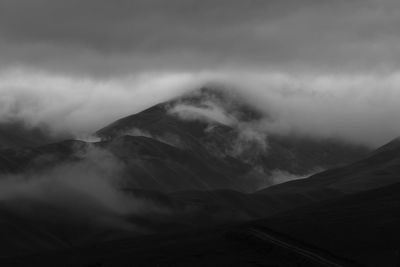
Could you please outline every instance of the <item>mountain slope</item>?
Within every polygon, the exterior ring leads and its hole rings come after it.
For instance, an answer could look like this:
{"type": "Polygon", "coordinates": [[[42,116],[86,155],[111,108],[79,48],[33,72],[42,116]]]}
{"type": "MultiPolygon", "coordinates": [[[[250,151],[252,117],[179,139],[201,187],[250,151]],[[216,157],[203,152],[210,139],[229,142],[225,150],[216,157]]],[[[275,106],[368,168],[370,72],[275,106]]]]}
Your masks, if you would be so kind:
{"type": "Polygon", "coordinates": [[[267,227],[318,248],[322,248],[340,256],[354,259],[368,266],[396,266],[398,262],[398,252],[400,248],[400,232],[399,228],[400,220],[400,183],[367,191],[361,193],[332,200],[289,211],[276,217],[255,223],[250,227],[267,227]]]}
{"type": "Polygon", "coordinates": [[[321,172],[304,180],[292,181],[260,191],[260,193],[266,193],[271,194],[277,192],[302,192],[306,193],[322,189],[322,188],[335,190],[345,193],[351,193],[381,187],[399,182],[400,166],[400,151],[399,138],[397,138],[373,152],[366,158],[346,166],[321,172]]]}
{"type": "Polygon", "coordinates": [[[334,139],[317,139],[305,136],[267,133],[260,128],[264,120],[272,119],[238,96],[227,91],[203,88],[176,99],[156,105],[136,114],[123,118],[96,132],[98,136],[105,140],[112,139],[120,135],[142,135],[158,139],[163,142],[189,150],[195,153],[212,154],[218,157],[233,157],[257,167],[269,176],[273,170],[285,171],[292,174],[305,176],[320,170],[342,165],[362,158],[369,152],[369,148],[334,139]]]}
{"type": "Polygon", "coordinates": [[[285,211],[274,216],[254,223],[250,223],[248,227],[268,228],[284,234],[312,246],[324,249],[336,255],[353,259],[368,266],[395,266],[399,263],[400,239],[400,182],[400,148],[399,137],[373,152],[365,159],[338,169],[326,171],[303,180],[289,182],[269,188],[257,193],[280,199],[286,199],[290,196],[296,194],[308,196],[329,188],[339,193],[335,196],[327,195],[325,200],[321,198],[317,201],[305,201],[295,209],[295,204],[285,211]]]}
{"type": "MultiPolygon", "coordinates": [[[[244,192],[250,192],[275,183],[273,177],[276,172],[289,176],[304,176],[322,169],[340,165],[362,158],[368,152],[367,148],[332,139],[317,140],[307,137],[291,135],[268,135],[255,127],[264,115],[245,101],[231,94],[227,91],[203,88],[173,100],[156,105],[138,113],[119,120],[100,130],[96,134],[102,138],[101,142],[93,143],[94,146],[110,152],[122,162],[124,171],[123,176],[127,178],[129,185],[138,189],[163,191],[232,189],[244,192]]],[[[72,140],[47,145],[22,149],[0,149],[0,169],[3,173],[52,168],[61,162],[70,161],[78,161],[84,159],[87,148],[90,144],[72,140]]]]}
{"type": "MultiPolygon", "coordinates": [[[[367,192],[381,188],[389,189],[392,184],[395,189],[400,180],[400,147],[398,142],[398,138],[371,153],[367,158],[340,168],[322,172],[305,179],[296,180],[269,187],[251,194],[245,194],[223,190],[208,192],[199,192],[195,191],[179,192],[170,195],[175,198],[182,201],[217,207],[223,210],[232,210],[236,213],[245,215],[248,218],[254,218],[270,217],[285,211],[297,209],[301,210],[304,207],[318,203],[329,203],[329,201],[344,199],[356,193],[367,192]]],[[[365,203],[366,210],[369,203],[365,203]]],[[[290,211],[287,216],[290,217],[290,211]]]]}

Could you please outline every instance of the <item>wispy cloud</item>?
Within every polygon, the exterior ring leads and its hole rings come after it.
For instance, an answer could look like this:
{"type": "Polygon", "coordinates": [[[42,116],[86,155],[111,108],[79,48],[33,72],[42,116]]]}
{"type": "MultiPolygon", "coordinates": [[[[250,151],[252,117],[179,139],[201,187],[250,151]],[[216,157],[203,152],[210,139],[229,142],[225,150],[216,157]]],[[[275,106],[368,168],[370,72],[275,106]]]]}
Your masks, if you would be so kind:
{"type": "Polygon", "coordinates": [[[150,200],[135,197],[135,194],[127,193],[122,178],[125,165],[109,152],[88,144],[84,150],[76,150],[76,156],[82,159],[74,162],[67,162],[56,164],[41,171],[16,174],[2,175],[0,182],[0,201],[22,216],[27,218],[32,217],[36,218],[39,216],[25,207],[36,206],[36,210],[43,209],[47,222],[53,215],[60,216],[64,223],[72,221],[82,224],[90,223],[103,226],[133,231],[138,231],[137,227],[126,219],[132,214],[145,216],[152,213],[168,215],[170,210],[150,200]],[[21,206],[17,203],[28,203],[21,206]],[[53,207],[47,211],[47,207],[53,207]]]}
{"type": "MultiPolygon", "coordinates": [[[[25,71],[1,72],[0,79],[0,121],[20,120],[30,125],[46,124],[55,131],[68,132],[78,136],[89,134],[121,117],[132,114],[157,103],[167,100],[204,85],[221,86],[239,95],[239,100],[246,102],[262,111],[265,118],[256,124],[257,133],[295,133],[319,137],[338,137],[349,141],[378,146],[400,134],[400,109],[398,104],[400,79],[400,73],[341,74],[264,72],[260,73],[227,72],[177,73],[144,73],[140,75],[101,80],[80,78],[25,71]]],[[[235,103],[226,106],[222,103],[210,102],[197,107],[178,106],[173,110],[187,117],[200,113],[202,118],[216,120],[224,124],[235,124],[239,115],[235,113],[235,103]]]]}

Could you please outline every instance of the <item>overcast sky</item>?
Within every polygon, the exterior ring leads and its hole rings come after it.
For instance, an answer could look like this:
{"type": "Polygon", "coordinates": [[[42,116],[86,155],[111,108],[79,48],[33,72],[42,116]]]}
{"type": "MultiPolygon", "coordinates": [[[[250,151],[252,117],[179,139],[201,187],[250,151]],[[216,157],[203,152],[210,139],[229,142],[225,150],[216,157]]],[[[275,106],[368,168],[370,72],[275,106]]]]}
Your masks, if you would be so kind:
{"type": "Polygon", "coordinates": [[[397,68],[400,57],[400,15],[400,3],[395,0],[301,0],[297,1],[289,0],[136,0],[0,0],[0,55],[2,68],[18,64],[54,70],[79,73],[117,73],[144,70],[198,70],[220,68],[307,68],[315,69],[326,68],[338,71],[349,69],[356,71],[397,68]]]}
{"type": "MultiPolygon", "coordinates": [[[[336,126],[353,132],[356,127],[364,129],[375,127],[382,129],[382,134],[375,133],[372,143],[376,145],[400,133],[400,121],[396,119],[395,97],[399,97],[400,27],[400,2],[395,0],[167,0],[0,0],[0,115],[2,119],[16,117],[31,122],[58,123],[68,127],[90,131],[114,119],[131,113],[180,92],[186,88],[199,86],[208,80],[218,77],[237,84],[268,99],[272,90],[291,87],[308,96],[311,86],[315,96],[328,89],[337,101],[332,106],[348,105],[341,109],[354,115],[349,98],[363,99],[356,112],[360,116],[351,121],[346,121],[346,114],[340,114],[341,118],[335,117],[336,126]],[[362,114],[368,114],[381,122],[370,121],[362,114]],[[363,121],[363,125],[353,125],[356,121],[363,121]],[[247,78],[237,79],[239,75],[247,78]],[[380,114],[373,113],[376,108],[380,114]]],[[[307,113],[336,114],[334,110],[320,112],[324,105],[320,105],[307,113]]],[[[372,138],[364,136],[363,141],[372,138]]]]}

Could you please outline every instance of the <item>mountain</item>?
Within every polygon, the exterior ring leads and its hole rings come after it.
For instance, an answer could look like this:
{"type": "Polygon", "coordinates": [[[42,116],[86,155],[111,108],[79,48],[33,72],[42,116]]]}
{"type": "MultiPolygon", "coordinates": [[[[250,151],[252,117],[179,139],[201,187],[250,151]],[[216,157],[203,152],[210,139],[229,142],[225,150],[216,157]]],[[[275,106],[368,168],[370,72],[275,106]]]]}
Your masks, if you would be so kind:
{"type": "MultiPolygon", "coordinates": [[[[252,227],[273,229],[348,258],[353,250],[339,251],[340,241],[329,246],[328,228],[340,232],[354,205],[360,209],[360,219],[355,212],[351,220],[362,225],[354,234],[354,245],[364,229],[371,230],[374,225],[379,227],[395,213],[397,187],[399,172],[400,145],[398,139],[372,152],[368,148],[336,139],[317,139],[302,135],[269,133],[262,126],[264,121],[273,119],[240,97],[228,91],[203,88],[121,119],[94,133],[102,140],[95,142],[68,140],[24,147],[0,147],[0,217],[2,258],[30,263],[31,257],[21,259],[20,255],[43,253],[58,261],[56,249],[67,259],[72,253],[82,267],[84,256],[77,256],[74,252],[86,250],[93,258],[98,259],[99,251],[112,242],[116,245],[109,256],[112,263],[118,256],[120,262],[127,257],[121,252],[135,250],[138,243],[143,244],[143,256],[132,256],[132,262],[148,260],[156,264],[158,260],[145,256],[154,251],[168,257],[154,242],[177,248],[183,255],[205,250],[203,264],[213,258],[223,262],[230,255],[244,250],[247,264],[253,256],[261,260],[247,265],[266,264],[272,260],[284,266],[301,262],[298,256],[288,259],[280,248],[278,254],[263,258],[264,253],[252,253],[253,246],[262,251],[265,244],[250,244],[245,240],[231,239],[230,232],[240,232],[243,227],[252,227]],[[378,203],[372,204],[374,198],[382,201],[386,193],[392,196],[385,217],[378,209],[378,203]],[[219,256],[211,256],[206,246],[207,242],[215,242],[215,248],[224,252],[219,256]],[[321,231],[312,236],[313,218],[321,222],[321,231]],[[374,212],[380,216],[370,224],[363,222],[374,212]],[[204,232],[204,240],[197,242],[196,231],[204,232]],[[308,178],[285,182],[293,178],[303,178],[320,171],[308,178]],[[302,235],[295,224],[311,236],[302,235]],[[329,211],[331,215],[324,217],[323,209],[329,211]],[[339,223],[336,229],[331,220],[339,223]],[[218,231],[225,228],[223,236],[218,231]]],[[[383,242],[375,232],[370,241],[383,242]]],[[[344,232],[351,238],[351,231],[346,228],[344,232]]]]}
{"type": "Polygon", "coordinates": [[[250,164],[268,175],[275,170],[285,171],[295,175],[306,176],[317,171],[342,165],[364,157],[369,152],[368,148],[336,139],[318,139],[300,135],[267,133],[261,127],[264,120],[271,120],[268,115],[257,109],[240,96],[229,91],[220,89],[201,88],[201,89],[164,103],[156,105],[136,114],[121,119],[96,132],[96,135],[105,140],[109,140],[121,135],[144,135],[190,151],[203,156],[209,154],[222,158],[234,158],[250,164]]]}
{"type": "Polygon", "coordinates": [[[22,149],[0,149],[0,169],[3,173],[40,170],[62,163],[84,159],[89,146],[109,151],[122,163],[123,175],[126,179],[126,185],[135,189],[154,190],[165,192],[188,190],[202,190],[231,189],[243,192],[251,192],[278,182],[273,180],[275,174],[304,177],[317,171],[354,161],[365,156],[369,150],[361,146],[347,143],[341,140],[325,139],[316,140],[305,136],[266,134],[256,127],[267,116],[242,99],[228,91],[203,88],[178,98],[156,105],[138,113],[119,120],[96,132],[102,141],[90,144],[72,140],[22,149]]]}

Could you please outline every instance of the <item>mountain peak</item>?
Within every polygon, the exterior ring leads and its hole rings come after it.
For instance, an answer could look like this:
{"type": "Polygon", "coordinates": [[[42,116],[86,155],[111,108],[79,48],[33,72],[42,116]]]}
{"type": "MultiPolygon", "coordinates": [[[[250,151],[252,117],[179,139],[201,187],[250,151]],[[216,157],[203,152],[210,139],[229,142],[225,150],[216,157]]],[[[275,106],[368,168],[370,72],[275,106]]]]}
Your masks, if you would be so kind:
{"type": "Polygon", "coordinates": [[[191,91],[168,102],[165,102],[171,107],[182,105],[193,106],[198,108],[207,109],[218,109],[224,113],[235,118],[240,121],[251,121],[258,120],[266,116],[266,115],[252,105],[245,97],[235,90],[231,90],[221,87],[204,87],[191,91]]]}
{"type": "Polygon", "coordinates": [[[133,129],[137,129],[149,131],[157,134],[161,131],[167,131],[174,132],[177,128],[180,133],[182,128],[187,129],[191,128],[189,132],[196,136],[204,134],[205,130],[215,127],[229,127],[240,122],[247,122],[259,120],[265,116],[242,97],[234,91],[223,88],[209,87],[201,87],[165,102],[160,103],[135,114],[128,116],[117,121],[96,132],[96,135],[104,139],[111,138],[121,134],[125,134],[133,129]],[[151,125],[163,126],[157,129],[151,125]]]}

